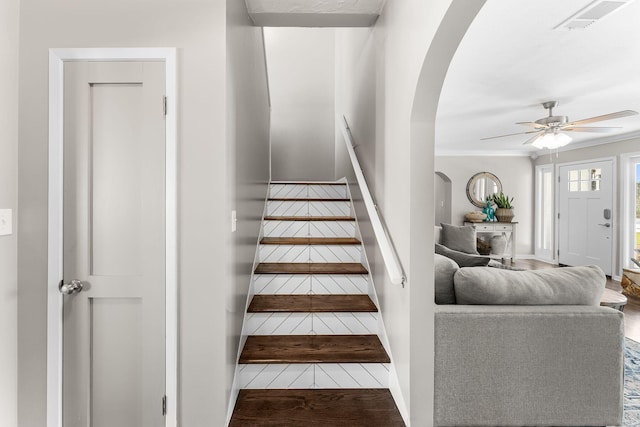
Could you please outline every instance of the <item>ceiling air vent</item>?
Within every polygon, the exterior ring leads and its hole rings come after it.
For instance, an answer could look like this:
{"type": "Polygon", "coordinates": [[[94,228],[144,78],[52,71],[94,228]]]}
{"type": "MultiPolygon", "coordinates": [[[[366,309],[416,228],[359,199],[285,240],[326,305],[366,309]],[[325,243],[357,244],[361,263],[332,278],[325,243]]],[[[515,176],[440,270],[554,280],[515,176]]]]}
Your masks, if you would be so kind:
{"type": "Polygon", "coordinates": [[[596,0],[574,14],[554,28],[554,30],[563,30],[565,31],[581,29],[585,29],[595,23],[634,1],[635,0],[617,0],[613,1],[609,0],[596,0]]]}

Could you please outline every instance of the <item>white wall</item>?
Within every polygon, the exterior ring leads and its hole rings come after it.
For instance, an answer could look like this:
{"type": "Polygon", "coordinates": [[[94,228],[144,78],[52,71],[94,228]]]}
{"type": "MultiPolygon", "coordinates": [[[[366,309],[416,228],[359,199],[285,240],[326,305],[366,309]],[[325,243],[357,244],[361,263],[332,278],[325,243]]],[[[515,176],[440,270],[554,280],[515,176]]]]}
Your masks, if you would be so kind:
{"type": "Polygon", "coordinates": [[[226,14],[225,3],[193,0],[82,2],[53,2],[46,0],[21,0],[20,35],[19,218],[18,274],[20,278],[18,326],[19,330],[19,417],[21,427],[45,426],[46,332],[46,282],[47,260],[46,244],[48,97],[48,47],[178,47],[178,66],[179,236],[179,335],[179,424],[185,426],[224,425],[228,397],[229,359],[236,339],[227,336],[227,299],[223,294],[229,285],[230,251],[226,243],[230,241],[229,170],[234,165],[227,165],[225,78],[227,65],[225,60],[226,14]]]}
{"type": "Polygon", "coordinates": [[[272,109],[271,121],[272,165],[272,180],[332,180],[334,175],[334,115],[334,81],[335,69],[334,30],[329,28],[265,28],[265,38],[272,109]]]}
{"type": "Polygon", "coordinates": [[[515,215],[513,221],[518,221],[516,255],[530,255],[534,253],[533,238],[534,222],[533,218],[534,196],[534,167],[529,157],[467,156],[436,156],[435,161],[435,170],[448,176],[451,181],[452,191],[452,223],[461,225],[464,220],[464,214],[473,210],[481,210],[470,203],[466,195],[466,186],[469,179],[478,172],[490,172],[496,175],[501,181],[504,193],[510,197],[514,197],[515,215]]]}
{"type": "Polygon", "coordinates": [[[226,282],[226,332],[228,344],[226,350],[227,371],[226,384],[228,391],[231,386],[238,356],[238,348],[250,282],[250,278],[267,190],[269,178],[269,121],[270,111],[262,28],[251,26],[244,1],[227,0],[227,146],[228,164],[236,167],[229,169],[229,208],[237,211],[237,232],[228,234],[227,245],[234,248],[228,268],[231,279],[226,282]]]}
{"type": "MultiPolygon", "coordinates": [[[[433,424],[433,333],[435,308],[433,302],[433,226],[434,174],[433,163],[435,106],[446,68],[461,37],[458,33],[449,38],[447,28],[466,30],[469,24],[464,14],[474,15],[483,2],[457,2],[460,6],[451,16],[444,28],[443,37],[432,44],[439,26],[453,1],[447,0],[429,1],[408,0],[400,2],[387,2],[382,14],[372,31],[346,30],[339,37],[337,58],[342,64],[337,64],[339,84],[346,94],[338,100],[337,112],[344,112],[349,121],[363,167],[408,276],[408,282],[404,288],[391,284],[386,276],[380,255],[365,234],[368,256],[372,266],[383,317],[390,341],[393,360],[398,373],[399,384],[397,388],[405,402],[412,426],[427,426],[433,424]],[[427,53],[431,66],[438,72],[425,77],[421,74],[427,53]],[[434,87],[427,87],[423,93],[417,92],[418,83],[427,86],[430,78],[434,87]],[[422,110],[424,105],[413,106],[416,98],[432,109],[427,113],[422,110]]],[[[336,154],[337,176],[345,166],[344,156],[336,154]]]]}
{"type": "Polygon", "coordinates": [[[17,239],[15,230],[17,219],[17,161],[18,139],[18,42],[19,0],[7,0],[0,2],[0,73],[0,127],[2,134],[0,139],[0,209],[13,209],[14,231],[12,236],[0,236],[0,415],[0,426],[17,426],[17,420],[17,291],[17,239]]]}

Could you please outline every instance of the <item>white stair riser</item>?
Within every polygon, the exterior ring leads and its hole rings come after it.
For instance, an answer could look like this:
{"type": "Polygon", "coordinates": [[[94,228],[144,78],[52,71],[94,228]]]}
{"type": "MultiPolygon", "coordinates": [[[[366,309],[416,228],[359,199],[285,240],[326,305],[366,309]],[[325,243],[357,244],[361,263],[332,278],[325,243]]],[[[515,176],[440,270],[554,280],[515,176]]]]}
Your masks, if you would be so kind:
{"type": "Polygon", "coordinates": [[[254,274],[253,290],[255,294],[369,294],[369,284],[367,275],[315,275],[293,274],[254,274]]]}
{"type": "Polygon", "coordinates": [[[267,204],[267,216],[298,216],[302,217],[309,216],[350,216],[351,212],[351,207],[350,202],[342,202],[326,201],[322,202],[310,201],[269,201],[267,204]]]}
{"type": "Polygon", "coordinates": [[[335,364],[322,364],[249,364],[239,365],[239,387],[243,389],[294,389],[298,388],[309,389],[336,388],[389,388],[389,364],[375,363],[353,363],[335,364]]]}
{"type": "Polygon", "coordinates": [[[264,237],[355,237],[355,221],[264,221],[264,237]]]}
{"type": "Polygon", "coordinates": [[[347,198],[347,189],[346,185],[329,185],[315,184],[311,185],[303,184],[272,184],[270,190],[270,197],[273,198],[347,198]]]}
{"type": "Polygon", "coordinates": [[[362,248],[358,245],[260,245],[259,250],[259,262],[278,263],[337,263],[341,262],[352,263],[357,263],[362,261],[362,248]]]}
{"type": "Polygon", "coordinates": [[[363,313],[359,312],[301,313],[280,312],[276,313],[247,313],[245,330],[248,335],[321,335],[378,334],[378,312],[372,312],[363,313]]]}

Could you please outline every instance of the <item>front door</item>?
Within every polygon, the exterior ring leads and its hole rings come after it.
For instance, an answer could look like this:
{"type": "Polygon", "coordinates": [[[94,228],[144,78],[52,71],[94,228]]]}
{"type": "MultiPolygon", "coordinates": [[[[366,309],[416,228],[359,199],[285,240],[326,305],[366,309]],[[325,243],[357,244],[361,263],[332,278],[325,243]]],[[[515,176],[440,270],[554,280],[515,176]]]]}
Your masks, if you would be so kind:
{"type": "Polygon", "coordinates": [[[612,275],[612,241],[614,224],[613,199],[613,160],[559,166],[559,216],[558,221],[559,243],[559,264],[575,266],[594,264],[600,266],[607,275],[612,275]]]}
{"type": "Polygon", "coordinates": [[[165,132],[163,105],[165,81],[165,62],[66,62],[64,72],[64,255],[63,308],[63,426],[68,427],[147,427],[164,425],[163,400],[165,389],[165,132]]]}

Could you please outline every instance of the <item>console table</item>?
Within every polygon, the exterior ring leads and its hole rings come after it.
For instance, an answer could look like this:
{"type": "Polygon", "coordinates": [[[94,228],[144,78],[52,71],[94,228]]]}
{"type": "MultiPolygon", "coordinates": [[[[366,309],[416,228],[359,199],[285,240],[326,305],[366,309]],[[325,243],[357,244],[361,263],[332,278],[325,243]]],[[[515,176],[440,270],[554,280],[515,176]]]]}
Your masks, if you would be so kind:
{"type": "MultiPolygon", "coordinates": [[[[508,223],[502,222],[484,222],[474,223],[465,221],[463,225],[469,225],[473,226],[478,234],[491,234],[502,233],[505,237],[507,241],[507,248],[510,248],[510,255],[512,265],[514,261],[516,253],[516,236],[517,222],[512,222],[508,223]]],[[[505,254],[500,257],[503,258],[510,256],[505,254]]]]}

